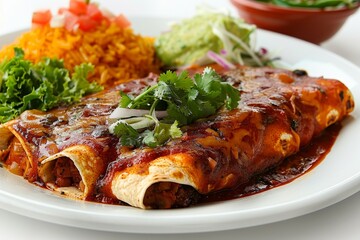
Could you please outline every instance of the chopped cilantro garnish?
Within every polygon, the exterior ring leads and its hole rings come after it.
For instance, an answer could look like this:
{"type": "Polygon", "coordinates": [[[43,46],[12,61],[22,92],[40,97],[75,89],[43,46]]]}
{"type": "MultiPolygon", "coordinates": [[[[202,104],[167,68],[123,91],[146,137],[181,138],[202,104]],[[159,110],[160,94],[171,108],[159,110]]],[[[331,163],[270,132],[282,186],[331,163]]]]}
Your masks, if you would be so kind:
{"type": "Polygon", "coordinates": [[[150,147],[155,147],[164,144],[168,139],[181,137],[182,133],[179,127],[189,124],[199,119],[215,114],[223,105],[229,110],[236,108],[240,99],[240,95],[239,91],[227,83],[221,81],[221,77],[211,68],[206,68],[202,74],[195,74],[192,80],[186,71],[179,74],[169,71],[160,75],[159,80],[157,84],[148,88],[136,97],[121,93],[122,97],[119,107],[137,109],[149,109],[149,114],[141,117],[137,117],[136,123],[131,119],[122,119],[114,124],[110,131],[121,138],[121,143],[126,146],[132,146],[137,147],[144,144],[150,147]],[[166,110],[168,115],[160,121],[156,118],[155,110],[166,110]],[[150,131],[149,125],[153,126],[150,131]]]}

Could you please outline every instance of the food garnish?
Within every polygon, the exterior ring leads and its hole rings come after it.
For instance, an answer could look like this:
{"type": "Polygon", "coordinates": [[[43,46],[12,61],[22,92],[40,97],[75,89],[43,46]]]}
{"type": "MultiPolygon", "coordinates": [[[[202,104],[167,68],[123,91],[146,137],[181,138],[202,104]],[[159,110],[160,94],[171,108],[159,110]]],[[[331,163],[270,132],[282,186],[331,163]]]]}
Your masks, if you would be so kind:
{"type": "Polygon", "coordinates": [[[157,55],[166,67],[172,68],[181,67],[192,65],[205,65],[211,63],[218,63],[226,69],[233,69],[235,64],[254,66],[260,66],[269,65],[271,61],[267,54],[263,54],[263,52],[255,50],[252,44],[252,39],[256,33],[256,26],[245,23],[243,20],[224,13],[204,11],[192,18],[184,20],[173,25],[169,31],[163,33],[156,39],[155,46],[157,55]]]}
{"type": "Polygon", "coordinates": [[[26,110],[31,109],[37,109],[46,111],[62,104],[70,104],[79,101],[84,95],[102,90],[102,87],[94,83],[88,83],[87,78],[88,74],[93,70],[93,66],[89,64],[82,64],[75,67],[74,72],[71,77],[69,71],[64,68],[63,60],[46,58],[41,62],[34,64],[30,61],[24,59],[24,54],[23,50],[19,48],[15,48],[15,57],[11,59],[0,62],[0,123],[6,122],[16,117],[26,110]]]}
{"type": "Polygon", "coordinates": [[[90,31],[95,29],[99,26],[105,23],[110,24],[108,23],[112,22],[116,23],[119,27],[124,28],[129,27],[131,24],[123,14],[116,16],[109,11],[105,9],[100,9],[96,3],[90,3],[90,1],[78,0],[70,0],[69,7],[67,8],[60,8],[57,14],[53,15],[50,10],[43,10],[34,12],[32,17],[32,21],[33,27],[36,27],[49,25],[54,28],[61,27],[65,27],[69,31],[76,31],[79,29],[83,31],[90,31]]]}
{"type": "Polygon", "coordinates": [[[122,96],[119,108],[110,115],[110,119],[113,123],[109,127],[110,132],[121,138],[122,145],[138,147],[144,144],[150,147],[155,147],[164,144],[168,139],[180,137],[181,133],[180,127],[191,123],[199,119],[215,114],[223,105],[229,110],[236,108],[240,99],[240,94],[238,90],[227,83],[221,81],[221,77],[211,68],[205,68],[202,74],[195,74],[192,80],[186,71],[176,74],[175,72],[169,71],[160,75],[158,83],[148,88],[136,97],[122,93],[122,96]],[[125,112],[118,109],[145,109],[145,111],[134,112],[132,118],[125,112]],[[159,120],[160,116],[163,119],[159,120]]]}

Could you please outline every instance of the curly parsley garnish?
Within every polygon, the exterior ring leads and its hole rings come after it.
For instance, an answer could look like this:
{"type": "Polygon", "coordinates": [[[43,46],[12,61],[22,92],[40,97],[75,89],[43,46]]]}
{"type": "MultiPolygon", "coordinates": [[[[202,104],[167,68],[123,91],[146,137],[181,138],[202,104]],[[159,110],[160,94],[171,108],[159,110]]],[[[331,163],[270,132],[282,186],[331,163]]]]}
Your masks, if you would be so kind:
{"type": "Polygon", "coordinates": [[[181,137],[182,133],[180,127],[191,123],[199,119],[215,114],[223,105],[229,110],[236,108],[240,99],[240,95],[239,91],[227,83],[221,81],[221,77],[212,68],[205,68],[202,74],[195,74],[192,80],[186,71],[179,74],[169,71],[160,75],[158,83],[148,88],[136,97],[122,93],[122,97],[120,103],[120,108],[135,109],[145,109],[136,116],[131,117],[120,114],[117,116],[110,116],[111,119],[118,120],[110,126],[110,132],[121,138],[121,144],[124,146],[138,147],[142,145],[146,145],[150,147],[156,147],[164,144],[170,139],[181,137]],[[165,111],[165,115],[160,121],[157,116],[165,111]]]}
{"type": "Polygon", "coordinates": [[[46,58],[42,61],[35,64],[24,58],[24,51],[19,48],[14,48],[15,56],[11,59],[6,59],[0,62],[0,123],[4,123],[19,116],[23,111],[31,109],[37,109],[46,111],[60,105],[73,103],[79,101],[84,95],[102,90],[102,87],[94,83],[87,82],[87,75],[93,70],[93,66],[89,64],[82,64],[75,67],[74,72],[71,77],[68,70],[65,68],[62,60],[46,58]]]}

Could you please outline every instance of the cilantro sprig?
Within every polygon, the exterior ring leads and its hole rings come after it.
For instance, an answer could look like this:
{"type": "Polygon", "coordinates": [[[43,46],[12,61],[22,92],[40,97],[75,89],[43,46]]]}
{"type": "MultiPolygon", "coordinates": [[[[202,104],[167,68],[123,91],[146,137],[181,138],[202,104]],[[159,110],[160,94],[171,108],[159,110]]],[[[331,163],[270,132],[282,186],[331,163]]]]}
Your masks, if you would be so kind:
{"type": "Polygon", "coordinates": [[[239,90],[222,81],[220,76],[212,68],[205,68],[202,74],[194,74],[193,80],[185,70],[179,74],[169,71],[160,75],[158,83],[148,88],[137,96],[128,95],[121,93],[120,107],[132,109],[148,109],[148,114],[134,118],[120,119],[110,126],[110,132],[121,138],[122,145],[127,146],[139,147],[144,144],[150,147],[154,147],[162,145],[172,138],[179,138],[182,134],[180,127],[192,123],[198,119],[205,118],[216,113],[220,108],[224,106],[229,110],[236,108],[240,99],[240,95],[239,90]],[[160,120],[156,116],[156,111],[166,110],[167,116],[160,120]]]}

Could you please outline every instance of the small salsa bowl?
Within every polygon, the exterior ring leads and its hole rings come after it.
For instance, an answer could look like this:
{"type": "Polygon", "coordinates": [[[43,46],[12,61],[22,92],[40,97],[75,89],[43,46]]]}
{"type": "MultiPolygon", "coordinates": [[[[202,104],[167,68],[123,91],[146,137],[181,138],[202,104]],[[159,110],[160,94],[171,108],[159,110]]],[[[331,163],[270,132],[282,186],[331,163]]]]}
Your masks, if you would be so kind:
{"type": "Polygon", "coordinates": [[[254,0],[230,0],[231,2],[236,8],[239,14],[246,22],[254,24],[259,28],[281,33],[305,40],[312,43],[319,44],[329,39],[336,34],[350,16],[356,12],[360,6],[360,2],[356,3],[352,8],[346,7],[341,8],[325,9],[307,8],[285,7],[279,6],[268,3],[259,2],[254,0]]]}

